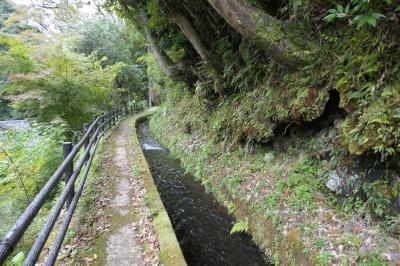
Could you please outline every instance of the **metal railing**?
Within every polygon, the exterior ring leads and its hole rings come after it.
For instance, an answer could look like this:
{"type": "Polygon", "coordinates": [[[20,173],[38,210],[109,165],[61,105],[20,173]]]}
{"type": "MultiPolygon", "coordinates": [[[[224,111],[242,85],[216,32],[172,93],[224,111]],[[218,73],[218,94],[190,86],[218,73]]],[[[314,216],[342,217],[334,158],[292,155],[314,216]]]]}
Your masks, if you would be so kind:
{"type": "Polygon", "coordinates": [[[74,212],[76,208],[79,198],[82,193],[85,182],[87,176],[98,145],[106,130],[112,127],[122,116],[125,111],[126,116],[129,111],[127,108],[118,108],[105,114],[103,113],[98,117],[94,115],[92,124],[83,124],[83,136],[74,147],[70,141],[63,144],[64,159],[52,176],[42,188],[1,241],[0,246],[0,265],[3,265],[6,260],[11,254],[20,241],[26,231],[62,177],[64,177],[65,187],[48,215],[46,220],[29,252],[26,257],[23,266],[35,265],[46,242],[53,229],[54,226],[60,215],[61,211],[65,206],[66,212],[50,250],[48,255],[45,261],[45,265],[54,265],[55,262],[74,212]],[[83,151],[81,157],[76,161],[76,165],[74,168],[74,159],[83,147],[83,151]],[[84,167],[84,171],[81,176],[76,190],[74,189],[75,183],[81,172],[84,167]]]}

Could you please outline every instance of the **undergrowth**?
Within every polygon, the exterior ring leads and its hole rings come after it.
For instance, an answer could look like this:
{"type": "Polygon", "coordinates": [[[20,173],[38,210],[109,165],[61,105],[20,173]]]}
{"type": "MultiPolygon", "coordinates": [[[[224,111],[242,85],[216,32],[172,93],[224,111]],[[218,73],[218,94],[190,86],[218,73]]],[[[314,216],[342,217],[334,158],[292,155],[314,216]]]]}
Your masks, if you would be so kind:
{"type": "MultiPolygon", "coordinates": [[[[323,158],[326,154],[323,149],[330,148],[332,144],[329,138],[333,131],[322,130],[305,137],[304,132],[292,137],[290,141],[286,138],[276,142],[274,147],[267,145],[248,145],[244,142],[237,146],[220,137],[213,137],[212,118],[203,115],[202,120],[210,124],[210,129],[204,124],[199,128],[198,124],[188,126],[192,120],[191,115],[198,116],[202,112],[198,109],[187,109],[189,103],[183,100],[172,109],[167,104],[151,119],[150,126],[152,132],[164,143],[168,146],[172,154],[180,159],[185,169],[194,175],[199,182],[234,214],[240,219],[232,231],[245,230],[246,220],[258,215],[265,217],[258,226],[263,227],[267,221],[271,221],[277,233],[277,240],[283,238],[288,229],[287,219],[294,217],[291,225],[303,233],[304,242],[310,241],[311,245],[306,245],[303,251],[323,266],[325,262],[355,260],[354,255],[363,244],[361,241],[347,243],[345,239],[340,240],[345,247],[339,259],[331,254],[317,251],[328,248],[329,240],[319,240],[316,233],[322,226],[316,217],[320,215],[321,209],[330,208],[344,221],[356,218],[363,219],[379,214],[379,208],[386,208],[379,200],[379,195],[371,192],[367,200],[351,206],[345,201],[354,201],[351,195],[331,193],[325,186],[333,165],[339,164],[341,153],[330,153],[333,163],[323,158]],[[243,203],[249,214],[238,213],[238,209],[243,203]],[[278,149],[285,149],[286,153],[281,153],[278,149]],[[185,109],[186,115],[182,116],[185,109]]],[[[392,218],[382,213],[381,220],[376,228],[384,239],[390,235],[388,226],[392,218]]],[[[372,263],[375,259],[383,263],[382,253],[370,252],[364,254],[362,258],[358,258],[358,262],[372,263]]],[[[358,239],[363,236],[347,232],[343,237],[358,239]]],[[[279,244],[269,253],[272,257],[279,253],[279,244]]],[[[371,226],[377,222],[370,217],[365,220],[371,226]]],[[[255,230],[249,221],[250,233],[255,230]]]]}

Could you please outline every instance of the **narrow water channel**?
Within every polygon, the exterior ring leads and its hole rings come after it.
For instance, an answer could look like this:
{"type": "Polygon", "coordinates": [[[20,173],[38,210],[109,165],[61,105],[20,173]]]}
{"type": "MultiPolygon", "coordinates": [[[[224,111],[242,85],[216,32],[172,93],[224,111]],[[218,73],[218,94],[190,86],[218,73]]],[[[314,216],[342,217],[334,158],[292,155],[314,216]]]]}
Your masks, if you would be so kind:
{"type": "Polygon", "coordinates": [[[267,265],[262,254],[257,247],[253,244],[248,236],[243,234],[236,234],[230,235],[230,231],[234,220],[231,216],[227,214],[226,210],[214,200],[192,176],[185,174],[183,169],[181,168],[179,160],[173,159],[168,150],[156,141],[150,134],[147,120],[138,125],[138,136],[162,200],[169,215],[186,260],[189,265],[204,265],[220,266],[224,265],[235,266],[267,265]]]}

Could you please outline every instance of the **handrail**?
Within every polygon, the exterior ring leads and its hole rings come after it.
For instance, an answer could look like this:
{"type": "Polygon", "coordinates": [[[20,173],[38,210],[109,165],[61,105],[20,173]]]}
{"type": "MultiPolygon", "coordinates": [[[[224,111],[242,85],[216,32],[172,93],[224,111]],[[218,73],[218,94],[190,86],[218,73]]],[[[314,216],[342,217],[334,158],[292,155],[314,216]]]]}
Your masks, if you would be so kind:
{"type": "Polygon", "coordinates": [[[95,116],[90,126],[84,125],[84,134],[77,144],[72,149],[70,148],[71,143],[64,143],[64,159],[57,169],[20,216],[15,223],[1,241],[0,246],[0,265],[2,265],[13,251],[32,222],[63,175],[66,183],[65,187],[51,211],[47,217],[46,221],[36,239],[24,262],[26,266],[35,264],[49,236],[53,229],[55,223],[59,217],[63,206],[66,205],[67,213],[65,217],[49,255],[45,263],[47,265],[54,265],[56,259],[80,196],[93,159],[100,139],[104,136],[105,130],[111,128],[122,116],[124,111],[127,116],[129,112],[128,108],[118,108],[112,110],[105,114],[103,112],[99,117],[95,116]],[[74,184],[78,177],[83,167],[86,167],[82,176],[81,176],[77,192],[74,191],[74,184]],[[77,167],[74,170],[73,163],[76,156],[84,145],[83,153],[77,163],[77,167]],[[66,150],[69,153],[65,154],[66,150]]]}

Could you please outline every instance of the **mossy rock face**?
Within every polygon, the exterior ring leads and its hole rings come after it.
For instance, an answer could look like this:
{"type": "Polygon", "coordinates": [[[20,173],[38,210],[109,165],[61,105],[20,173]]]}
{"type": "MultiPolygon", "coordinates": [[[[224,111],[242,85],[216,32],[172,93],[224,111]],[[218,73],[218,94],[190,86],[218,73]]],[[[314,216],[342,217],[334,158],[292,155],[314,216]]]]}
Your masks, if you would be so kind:
{"type": "Polygon", "coordinates": [[[321,116],[321,115],[325,109],[325,105],[328,100],[328,94],[325,90],[321,90],[316,88],[307,88],[303,89],[299,89],[297,97],[292,100],[291,105],[292,105],[291,112],[293,119],[298,122],[307,121],[311,121],[321,116]]]}
{"type": "MultiPolygon", "coordinates": [[[[367,151],[371,149],[377,145],[377,135],[376,130],[370,130],[365,130],[367,131],[363,134],[364,136],[364,141],[363,139],[361,143],[359,140],[354,141],[350,141],[348,145],[348,149],[351,155],[352,154],[357,155],[361,155],[367,151]]],[[[350,132],[344,131],[345,134],[350,132]]],[[[345,130],[347,129],[346,127],[345,130]]]]}
{"type": "Polygon", "coordinates": [[[346,119],[343,129],[342,136],[349,148],[350,153],[353,154],[360,155],[372,149],[385,155],[392,155],[397,152],[399,152],[398,148],[400,141],[400,84],[395,87],[385,88],[373,101],[369,102],[367,107],[359,115],[355,115],[346,119]]]}

